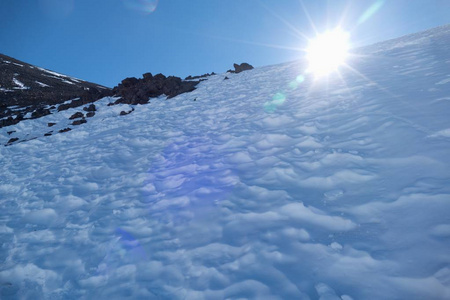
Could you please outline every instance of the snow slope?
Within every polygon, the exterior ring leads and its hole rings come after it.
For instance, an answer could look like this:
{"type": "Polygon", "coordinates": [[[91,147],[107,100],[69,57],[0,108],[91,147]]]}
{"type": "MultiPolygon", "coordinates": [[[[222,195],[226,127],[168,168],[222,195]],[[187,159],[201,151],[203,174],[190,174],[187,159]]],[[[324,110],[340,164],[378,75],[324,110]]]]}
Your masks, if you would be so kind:
{"type": "Polygon", "coordinates": [[[302,61],[256,69],[238,74],[216,75],[201,83],[196,91],[167,100],[154,98],[149,105],[138,105],[130,115],[119,116],[120,111],[132,109],[126,105],[106,106],[111,100],[106,98],[97,102],[98,112],[90,121],[66,133],[44,137],[47,122],[64,122],[76,109],[0,129],[1,143],[8,139],[7,131],[13,129],[19,134],[35,134],[39,138],[0,149],[0,240],[0,294],[2,299],[91,299],[95,298],[196,299],[450,299],[450,25],[425,32],[360,49],[350,63],[362,76],[348,69],[326,81],[315,81],[309,76],[299,77],[307,66],[302,61]]]}

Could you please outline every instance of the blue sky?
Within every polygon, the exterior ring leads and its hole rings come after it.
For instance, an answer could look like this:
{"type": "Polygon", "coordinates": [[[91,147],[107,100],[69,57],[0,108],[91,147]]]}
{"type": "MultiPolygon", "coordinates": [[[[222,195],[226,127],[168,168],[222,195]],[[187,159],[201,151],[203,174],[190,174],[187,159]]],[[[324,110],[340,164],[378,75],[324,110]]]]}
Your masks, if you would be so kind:
{"type": "Polygon", "coordinates": [[[306,40],[300,35],[315,36],[302,4],[319,31],[341,24],[344,29],[351,31],[353,45],[364,45],[441,25],[450,23],[450,0],[302,0],[189,0],[0,0],[0,52],[24,61],[59,72],[112,87],[126,77],[132,76],[139,77],[145,72],[160,73],[182,77],[210,72],[223,72],[231,68],[234,62],[248,62],[257,67],[299,59],[304,54],[296,49],[305,47],[306,40]]]}

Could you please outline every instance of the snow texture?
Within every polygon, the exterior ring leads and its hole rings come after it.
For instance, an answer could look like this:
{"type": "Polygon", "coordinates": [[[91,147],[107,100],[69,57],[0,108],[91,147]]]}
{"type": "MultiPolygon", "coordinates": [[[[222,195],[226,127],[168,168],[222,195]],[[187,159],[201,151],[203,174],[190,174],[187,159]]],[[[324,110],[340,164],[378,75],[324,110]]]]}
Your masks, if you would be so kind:
{"type": "MultiPolygon", "coordinates": [[[[76,78],[75,78],[65,75],[52,71],[38,67],[36,67],[40,70],[48,74],[41,74],[44,76],[52,78],[61,80],[62,82],[67,83],[73,85],[77,84],[75,83],[80,83],[81,80],[76,78]]],[[[99,87],[103,89],[105,87],[99,87]]]]}
{"type": "Polygon", "coordinates": [[[29,89],[29,87],[27,87],[20,81],[16,78],[14,77],[12,80],[14,85],[15,85],[17,86],[13,88],[16,89],[24,90],[29,89]]]}
{"type": "Polygon", "coordinates": [[[74,109],[0,129],[0,143],[5,144],[10,137],[6,131],[15,130],[18,136],[38,138],[0,149],[0,260],[0,294],[2,299],[93,299],[97,298],[186,299],[450,299],[450,105],[449,96],[450,26],[364,48],[349,62],[363,77],[348,69],[319,82],[306,75],[302,81],[294,81],[305,69],[306,63],[302,61],[260,68],[240,73],[211,76],[193,92],[170,99],[152,99],[149,105],[137,105],[131,115],[119,116],[120,110],[130,111],[129,105],[105,106],[114,99],[105,98],[96,103],[98,110],[93,118],[69,132],[43,138],[43,133],[65,127],[74,109]],[[48,122],[57,122],[56,129],[46,127],[48,122]]]}
{"type": "Polygon", "coordinates": [[[35,81],[39,86],[44,87],[51,87],[49,85],[39,82],[40,81],[35,81]]]}

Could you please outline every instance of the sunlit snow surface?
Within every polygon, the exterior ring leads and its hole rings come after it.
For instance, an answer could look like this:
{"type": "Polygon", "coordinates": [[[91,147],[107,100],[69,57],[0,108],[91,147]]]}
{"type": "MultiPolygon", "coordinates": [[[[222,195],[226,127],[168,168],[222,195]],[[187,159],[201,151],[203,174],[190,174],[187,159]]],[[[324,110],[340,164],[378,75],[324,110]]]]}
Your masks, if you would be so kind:
{"type": "Polygon", "coordinates": [[[0,142],[4,144],[9,138],[5,131],[17,130],[17,134],[39,135],[37,139],[0,149],[0,171],[0,290],[2,299],[111,299],[126,298],[161,299],[450,299],[450,26],[361,49],[362,56],[349,62],[364,78],[349,70],[341,72],[346,85],[336,73],[328,82],[315,82],[307,76],[291,85],[307,66],[304,62],[265,67],[237,74],[216,75],[201,83],[196,91],[169,100],[155,99],[126,116],[118,116],[124,106],[105,107],[109,99],[99,101],[97,115],[70,132],[43,137],[48,122],[57,121],[62,128],[73,110],[0,129],[0,142]],[[271,110],[264,109],[268,103],[275,103],[271,110]]]}

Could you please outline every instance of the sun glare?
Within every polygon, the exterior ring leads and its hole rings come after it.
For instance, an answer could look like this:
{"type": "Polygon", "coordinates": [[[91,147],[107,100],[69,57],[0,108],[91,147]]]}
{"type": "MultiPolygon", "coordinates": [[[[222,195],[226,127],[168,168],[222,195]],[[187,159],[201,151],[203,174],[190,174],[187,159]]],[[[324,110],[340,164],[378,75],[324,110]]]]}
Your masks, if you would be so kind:
{"type": "Polygon", "coordinates": [[[342,65],[345,64],[348,54],[349,46],[349,34],[341,29],[337,28],[327,32],[316,37],[315,39],[311,40],[307,49],[307,59],[309,64],[308,71],[317,76],[322,76],[327,75],[336,70],[342,65]]]}

